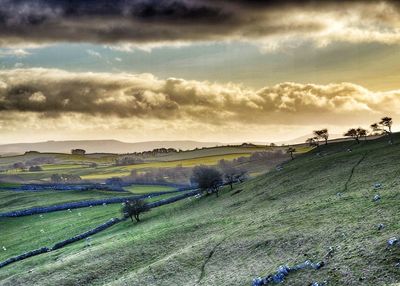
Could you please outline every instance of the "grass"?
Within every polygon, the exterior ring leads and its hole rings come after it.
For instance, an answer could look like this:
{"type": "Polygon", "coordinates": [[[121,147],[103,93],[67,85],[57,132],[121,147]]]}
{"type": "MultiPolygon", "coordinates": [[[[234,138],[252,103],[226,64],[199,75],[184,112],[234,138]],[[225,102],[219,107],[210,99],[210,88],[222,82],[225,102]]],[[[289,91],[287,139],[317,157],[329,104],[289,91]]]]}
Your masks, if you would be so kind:
{"type": "Polygon", "coordinates": [[[98,168],[90,174],[83,175],[82,178],[85,179],[104,179],[112,177],[119,177],[128,176],[131,170],[136,170],[141,171],[150,169],[155,168],[168,168],[175,167],[181,165],[184,167],[193,167],[197,165],[216,165],[219,161],[223,159],[228,160],[232,160],[239,157],[247,157],[251,155],[247,153],[237,153],[235,154],[231,154],[212,156],[204,157],[173,161],[159,162],[154,162],[144,163],[126,166],[107,167],[103,168],[98,168]]]}
{"type": "Polygon", "coordinates": [[[27,208],[38,206],[46,206],[59,204],[68,202],[72,202],[86,200],[100,199],[113,197],[120,196],[125,197],[130,195],[128,193],[105,191],[92,190],[86,191],[55,191],[33,192],[20,192],[0,190],[0,212],[4,212],[9,211],[27,208]]]}
{"type": "MultiPolygon", "coordinates": [[[[386,243],[388,238],[400,235],[400,207],[399,176],[400,144],[387,145],[385,138],[357,145],[348,141],[322,146],[309,152],[297,155],[296,159],[285,164],[282,171],[273,171],[235,186],[234,190],[223,189],[219,198],[209,196],[198,199],[189,199],[153,210],[143,216],[143,222],[136,224],[126,221],[93,237],[93,247],[85,247],[84,241],[74,244],[60,250],[22,261],[0,270],[0,285],[7,285],[113,285],[249,285],[254,277],[273,273],[279,265],[300,263],[307,259],[319,262],[331,246],[335,249],[333,256],[321,270],[305,270],[289,275],[284,285],[307,285],[315,281],[328,280],[329,285],[396,285],[400,279],[400,269],[395,266],[400,256],[400,247],[387,248],[386,243]],[[378,192],[382,198],[380,202],[373,202],[372,198],[378,192]],[[386,227],[379,232],[376,226],[382,222],[386,227]],[[372,186],[378,181],[383,187],[377,190],[372,186]]],[[[6,229],[15,224],[14,230],[30,225],[26,218],[19,218],[9,222],[1,222],[0,229],[6,229]]],[[[104,220],[114,215],[104,207],[104,220]]],[[[81,225],[80,219],[76,218],[72,224],[81,225]]],[[[57,228],[57,222],[50,220],[50,224],[57,228]]],[[[400,142],[400,136],[396,136],[396,142],[400,142]]],[[[4,232],[0,232],[0,242],[4,232]]]]}
{"type": "Polygon", "coordinates": [[[116,197],[126,197],[135,194],[144,194],[176,190],[172,187],[152,185],[153,186],[145,185],[133,185],[125,189],[131,193],[123,192],[118,192],[97,190],[77,191],[54,191],[32,192],[19,192],[3,190],[0,190],[0,212],[10,211],[39,206],[45,206],[61,204],[61,203],[100,199],[116,197]]]}
{"type": "Polygon", "coordinates": [[[125,187],[124,189],[134,194],[144,194],[154,192],[164,192],[171,191],[175,190],[175,188],[167,186],[140,185],[131,185],[133,186],[125,187]]]}

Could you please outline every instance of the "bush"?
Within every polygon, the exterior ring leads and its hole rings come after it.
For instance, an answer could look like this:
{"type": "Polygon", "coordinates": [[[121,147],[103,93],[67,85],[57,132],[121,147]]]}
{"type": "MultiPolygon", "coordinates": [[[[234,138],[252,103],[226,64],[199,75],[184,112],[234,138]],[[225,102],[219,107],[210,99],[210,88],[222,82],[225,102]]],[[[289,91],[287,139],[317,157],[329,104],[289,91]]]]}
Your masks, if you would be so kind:
{"type": "Polygon", "coordinates": [[[216,169],[211,167],[205,166],[196,166],[193,170],[191,180],[192,183],[196,185],[201,189],[208,192],[212,192],[216,193],[217,198],[219,195],[219,188],[222,183],[222,174],[216,169]]]}
{"type": "Polygon", "coordinates": [[[30,172],[36,172],[43,171],[42,167],[40,166],[31,166],[29,169],[30,172]]]}
{"type": "Polygon", "coordinates": [[[126,202],[122,209],[122,213],[124,217],[130,217],[133,223],[133,219],[134,217],[137,222],[140,222],[140,214],[141,214],[150,210],[149,206],[144,202],[145,201],[140,199],[136,199],[134,200],[130,200],[126,202]]]}

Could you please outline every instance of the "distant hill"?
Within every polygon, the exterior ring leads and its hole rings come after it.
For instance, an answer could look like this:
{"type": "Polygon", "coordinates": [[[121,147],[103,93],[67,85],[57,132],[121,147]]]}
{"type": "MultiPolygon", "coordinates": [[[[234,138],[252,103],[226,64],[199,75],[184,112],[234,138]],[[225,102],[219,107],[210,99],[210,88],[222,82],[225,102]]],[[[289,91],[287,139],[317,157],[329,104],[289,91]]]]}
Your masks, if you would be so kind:
{"type": "Polygon", "coordinates": [[[76,141],[51,141],[32,143],[20,143],[0,145],[0,154],[20,154],[28,151],[51,152],[69,153],[73,149],[79,148],[85,150],[89,153],[128,153],[152,150],[156,148],[172,148],[186,150],[205,147],[213,147],[222,144],[217,142],[178,141],[152,141],[132,143],[123,142],[116,140],[80,140],[76,141]]]}

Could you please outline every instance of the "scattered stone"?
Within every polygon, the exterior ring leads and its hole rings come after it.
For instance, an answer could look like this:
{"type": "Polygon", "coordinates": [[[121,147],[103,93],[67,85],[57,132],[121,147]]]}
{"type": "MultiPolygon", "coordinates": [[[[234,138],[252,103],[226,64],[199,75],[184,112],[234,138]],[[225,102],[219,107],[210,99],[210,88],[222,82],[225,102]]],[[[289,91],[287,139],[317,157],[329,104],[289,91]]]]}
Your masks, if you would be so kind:
{"type": "Polygon", "coordinates": [[[71,209],[66,210],[69,212],[72,212],[71,209]]]}
{"type": "Polygon", "coordinates": [[[382,186],[382,184],[380,183],[375,183],[374,185],[374,189],[380,189],[382,186]]]}
{"type": "Polygon", "coordinates": [[[255,278],[252,282],[252,286],[259,286],[266,285],[272,283],[281,283],[284,281],[285,277],[289,275],[289,273],[304,269],[313,269],[317,270],[324,266],[325,264],[323,261],[316,263],[311,262],[310,260],[306,260],[306,261],[300,264],[298,264],[292,267],[286,266],[288,265],[279,266],[276,273],[274,274],[269,275],[263,278],[259,277],[255,278]]]}
{"type": "Polygon", "coordinates": [[[282,165],[278,165],[277,167],[276,165],[276,170],[278,171],[282,171],[283,170],[283,166],[282,165]]]}
{"type": "Polygon", "coordinates": [[[377,227],[378,229],[379,230],[383,230],[385,227],[385,225],[381,223],[380,224],[379,223],[377,227]]]}
{"type": "Polygon", "coordinates": [[[101,204],[104,206],[107,206],[107,204],[105,203],[101,204]]]}
{"type": "Polygon", "coordinates": [[[338,197],[342,197],[343,195],[343,193],[339,192],[335,195],[338,197]]]}
{"type": "Polygon", "coordinates": [[[43,215],[39,215],[40,218],[43,219],[43,215]]]}
{"type": "Polygon", "coordinates": [[[40,231],[41,233],[45,233],[45,232],[42,228],[40,231]]]}
{"type": "Polygon", "coordinates": [[[399,243],[399,240],[395,237],[393,237],[389,239],[388,242],[387,242],[389,246],[391,246],[395,245],[399,243]]]}
{"type": "Polygon", "coordinates": [[[86,246],[90,247],[91,245],[92,247],[92,241],[91,237],[87,237],[85,240],[86,242],[86,246]]]}
{"type": "Polygon", "coordinates": [[[328,251],[325,256],[325,258],[329,258],[333,256],[334,251],[335,251],[333,247],[329,247],[328,251]]]}
{"type": "Polygon", "coordinates": [[[7,250],[5,246],[2,247],[3,251],[6,251],[7,250]]]}
{"type": "Polygon", "coordinates": [[[328,284],[326,280],[322,282],[314,282],[309,285],[311,286],[326,286],[328,284]]]}
{"type": "Polygon", "coordinates": [[[381,198],[379,194],[376,194],[373,199],[374,202],[377,202],[381,200],[381,198]]]}
{"type": "Polygon", "coordinates": [[[79,211],[78,216],[81,216],[81,213],[79,211]]]}
{"type": "Polygon", "coordinates": [[[349,148],[348,147],[347,152],[352,152],[352,150],[353,149],[349,148]]]}

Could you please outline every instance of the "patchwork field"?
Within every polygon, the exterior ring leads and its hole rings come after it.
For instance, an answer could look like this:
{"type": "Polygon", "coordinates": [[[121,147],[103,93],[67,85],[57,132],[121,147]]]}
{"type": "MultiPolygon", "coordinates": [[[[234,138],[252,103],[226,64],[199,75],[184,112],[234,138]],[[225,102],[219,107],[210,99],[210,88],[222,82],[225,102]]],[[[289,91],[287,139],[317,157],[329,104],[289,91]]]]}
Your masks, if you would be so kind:
{"type": "MultiPolygon", "coordinates": [[[[220,160],[224,160],[231,161],[240,157],[247,158],[256,152],[268,152],[279,150],[285,150],[285,147],[274,147],[256,146],[252,147],[228,146],[222,146],[220,147],[208,148],[165,154],[161,154],[144,158],[142,162],[134,164],[119,166],[115,165],[116,160],[130,155],[102,154],[73,155],[69,154],[47,153],[28,153],[20,156],[0,157],[0,167],[4,169],[0,174],[0,181],[27,182],[48,182],[53,174],[63,174],[79,176],[85,180],[92,180],[101,181],[113,177],[124,177],[129,176],[132,170],[143,172],[160,168],[173,168],[179,166],[186,168],[193,167],[199,165],[217,165],[220,160]],[[13,167],[14,164],[36,161],[41,159],[55,161],[51,163],[40,164],[42,170],[38,171],[30,171],[28,168],[24,169],[13,167]]],[[[261,163],[261,165],[256,163],[249,168],[252,172],[257,173],[265,169],[265,164],[261,163]]],[[[297,148],[297,153],[302,153],[311,149],[300,144],[297,148]]],[[[272,162],[269,167],[275,166],[276,162],[272,162]]]]}
{"type": "MultiPolygon", "coordinates": [[[[273,273],[280,264],[294,265],[309,259],[315,262],[325,259],[326,265],[319,270],[304,270],[289,275],[283,285],[308,285],[313,282],[328,281],[329,285],[396,285],[400,279],[400,268],[396,266],[400,259],[400,247],[387,247],[387,239],[400,236],[399,209],[400,198],[399,185],[400,136],[396,136],[394,145],[388,145],[386,138],[356,144],[349,141],[330,144],[296,156],[294,160],[283,165],[282,171],[274,170],[237,185],[231,191],[228,186],[222,190],[219,199],[213,195],[200,198],[193,198],[155,209],[144,215],[141,223],[123,222],[91,237],[91,247],[83,240],[62,249],[25,260],[0,269],[0,285],[20,285],[28,283],[38,285],[250,285],[253,278],[273,273]],[[331,248],[333,252],[329,260],[325,256],[331,248]],[[373,201],[376,195],[380,196],[381,200],[373,201]]],[[[2,259],[22,251],[48,244],[54,240],[86,230],[113,217],[119,217],[119,204],[48,214],[41,218],[37,216],[1,219],[0,224],[2,242],[7,250],[0,250],[2,259]]]]}

